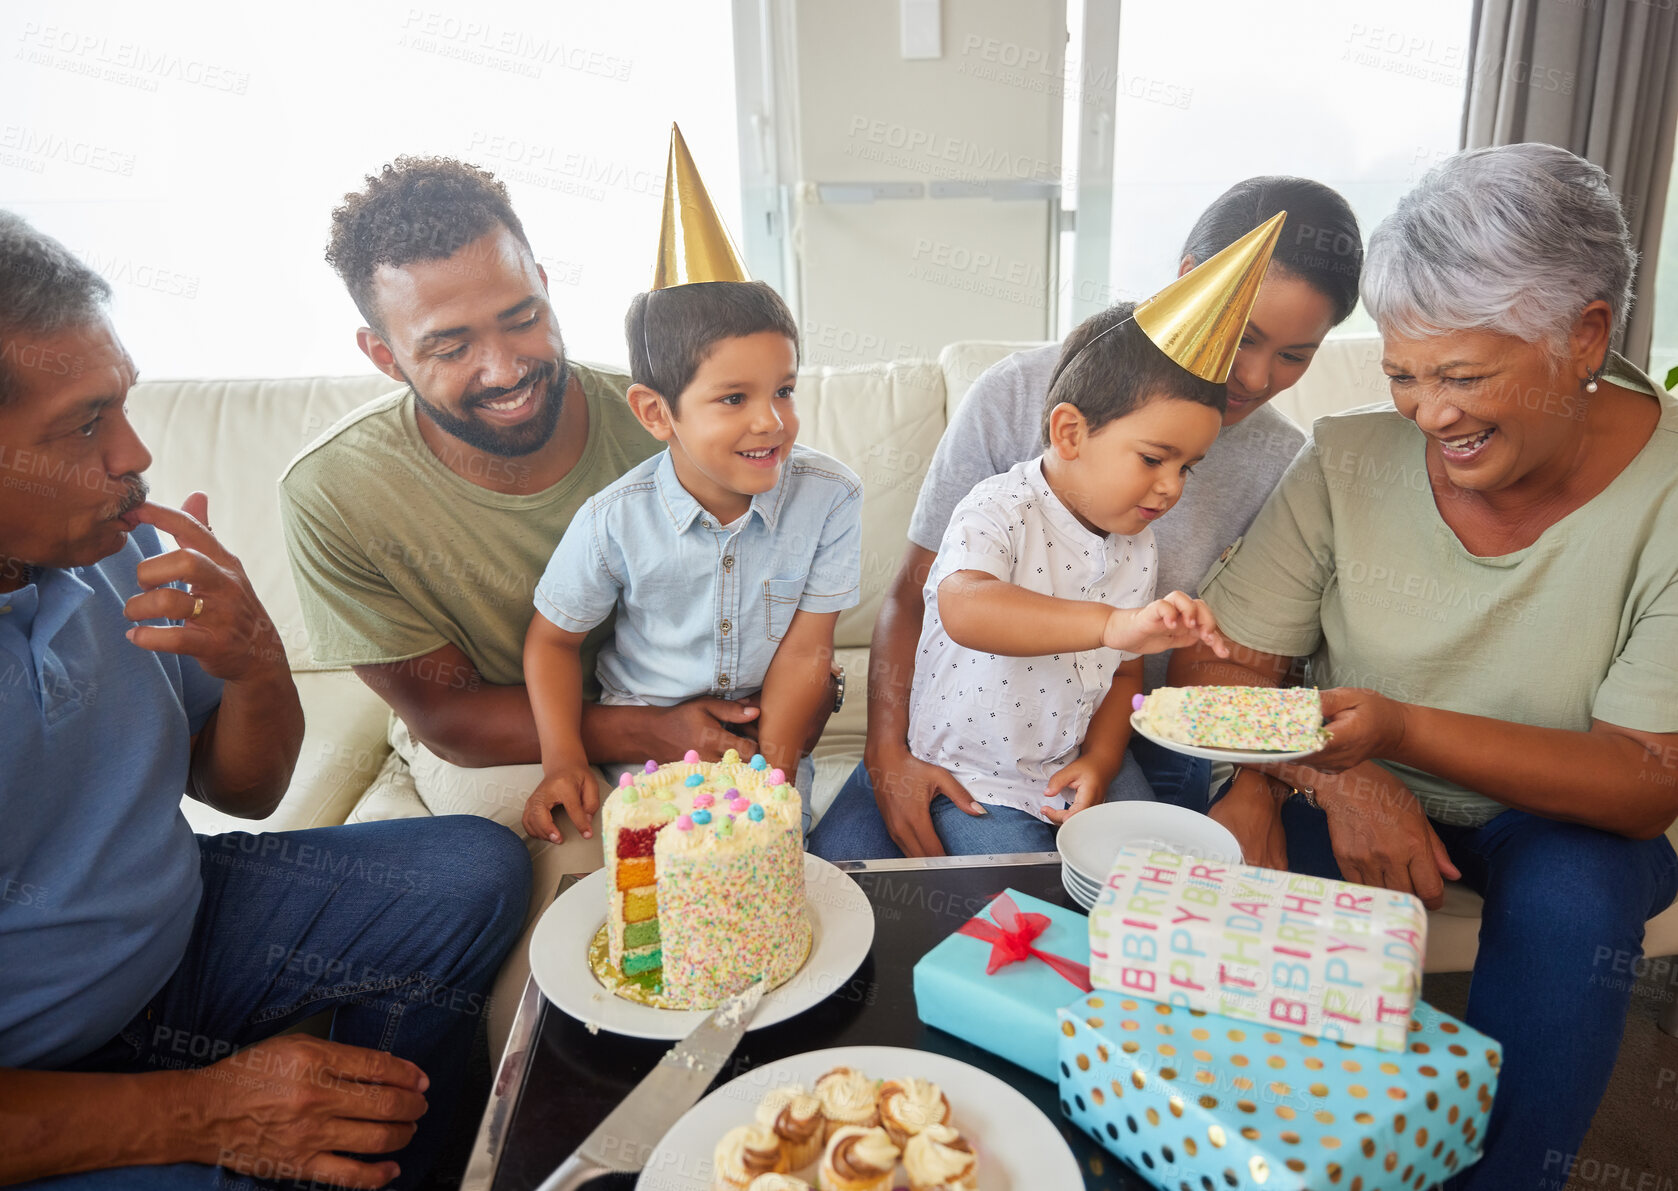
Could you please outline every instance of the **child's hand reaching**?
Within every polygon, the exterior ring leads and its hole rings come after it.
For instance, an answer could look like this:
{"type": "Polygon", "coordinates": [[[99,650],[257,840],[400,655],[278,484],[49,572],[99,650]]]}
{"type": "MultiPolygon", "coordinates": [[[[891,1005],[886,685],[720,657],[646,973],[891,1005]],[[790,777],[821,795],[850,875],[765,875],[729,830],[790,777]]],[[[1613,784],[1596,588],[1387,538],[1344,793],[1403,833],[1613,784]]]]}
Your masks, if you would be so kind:
{"type": "Polygon", "coordinates": [[[1218,630],[1215,616],[1206,604],[1179,591],[1175,591],[1139,609],[1114,609],[1108,618],[1102,637],[1103,647],[1139,654],[1158,653],[1200,642],[1208,644],[1220,658],[1228,658],[1230,654],[1227,641],[1218,630]]]}
{"type": "Polygon", "coordinates": [[[1067,808],[1046,807],[1043,814],[1052,823],[1061,824],[1080,811],[1103,803],[1109,785],[1115,775],[1086,753],[1059,770],[1052,777],[1043,797],[1046,801],[1062,797],[1069,787],[1073,792],[1073,800],[1067,808]]]}
{"type": "Polygon", "coordinates": [[[532,838],[558,843],[564,839],[552,815],[553,808],[563,805],[569,819],[584,839],[591,838],[591,820],[599,805],[598,783],[587,763],[564,765],[547,774],[527,801],[522,820],[525,831],[532,838]]]}

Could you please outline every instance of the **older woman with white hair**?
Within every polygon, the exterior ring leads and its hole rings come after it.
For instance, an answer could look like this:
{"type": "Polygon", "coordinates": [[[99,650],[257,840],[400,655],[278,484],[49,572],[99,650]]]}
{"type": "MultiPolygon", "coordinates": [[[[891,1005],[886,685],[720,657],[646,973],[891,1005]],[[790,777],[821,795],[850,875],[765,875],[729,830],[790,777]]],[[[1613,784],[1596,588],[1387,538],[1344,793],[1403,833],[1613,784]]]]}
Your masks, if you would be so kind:
{"type": "Polygon", "coordinates": [[[1321,688],[1333,742],[1305,766],[1239,770],[1210,813],[1235,831],[1251,861],[1412,892],[1436,909],[1446,877],[1463,879],[1486,899],[1466,1019],[1505,1045],[1505,1062],[1481,1162],[1452,1181],[1453,1189],[1539,1187],[1580,1145],[1614,1066],[1631,990],[1622,974],[1641,952],[1644,923],[1675,898],[1678,860],[1663,834],[1678,810],[1678,403],[1609,347],[1624,321],[1635,260],[1620,207],[1601,169],[1557,147],[1530,144],[1460,152],[1430,173],[1370,239],[1362,296],[1381,330],[1393,402],[1322,419],[1245,537],[1228,550],[1201,590],[1238,652],[1226,662],[1197,647],[1173,659],[1174,683],[1278,685],[1299,677],[1321,688]]]}

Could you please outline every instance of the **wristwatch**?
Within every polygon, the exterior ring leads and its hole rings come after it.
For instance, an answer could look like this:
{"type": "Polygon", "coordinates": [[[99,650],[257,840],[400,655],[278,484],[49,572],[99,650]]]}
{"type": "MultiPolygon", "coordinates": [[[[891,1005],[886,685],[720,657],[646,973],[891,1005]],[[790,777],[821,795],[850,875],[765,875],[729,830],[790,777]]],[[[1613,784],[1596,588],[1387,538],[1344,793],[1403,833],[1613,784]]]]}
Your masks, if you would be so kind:
{"type": "MultiPolygon", "coordinates": [[[[1321,809],[1315,789],[1308,785],[1303,786],[1289,783],[1282,779],[1263,774],[1254,769],[1273,783],[1280,783],[1289,787],[1288,792],[1282,799],[1285,800],[1297,797],[1312,809],[1321,809]]],[[[1228,783],[1231,787],[1236,779],[1248,767],[1236,765],[1228,783]]]]}
{"type": "Polygon", "coordinates": [[[837,714],[843,707],[846,695],[846,675],[844,667],[835,661],[831,670],[835,692],[832,714],[837,714]]]}

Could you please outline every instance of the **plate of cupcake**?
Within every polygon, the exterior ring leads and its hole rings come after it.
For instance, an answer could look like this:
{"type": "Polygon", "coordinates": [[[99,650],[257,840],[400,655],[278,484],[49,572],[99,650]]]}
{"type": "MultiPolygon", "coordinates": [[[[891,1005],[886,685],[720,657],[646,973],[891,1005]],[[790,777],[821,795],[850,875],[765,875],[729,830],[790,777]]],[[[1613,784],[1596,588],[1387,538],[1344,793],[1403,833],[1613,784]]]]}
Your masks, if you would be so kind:
{"type": "Polygon", "coordinates": [[[1330,738],[1324,727],[1319,691],[1314,688],[1206,687],[1161,687],[1146,695],[1135,695],[1130,723],[1135,731],[1160,746],[1187,755],[1220,762],[1258,764],[1300,760],[1320,751],[1330,738]]]}
{"type": "Polygon", "coordinates": [[[758,756],[745,761],[731,749],[720,762],[703,762],[691,750],[683,762],[659,765],[649,761],[639,773],[625,774],[602,805],[600,823],[605,866],[564,891],[544,913],[530,937],[530,973],[549,1002],[594,1029],[650,1039],[682,1039],[727,997],[759,979],[769,986],[750,1028],[763,1028],[804,1011],[845,986],[868,954],[874,935],[873,907],[852,877],[802,849],[800,795],[783,773],[758,756]]]}
{"type": "Polygon", "coordinates": [[[1078,1164],[1054,1122],[1017,1091],[990,1074],[946,1056],[894,1047],[844,1047],[804,1053],[753,1069],[707,1095],[669,1130],[649,1159],[636,1187],[641,1191],[910,1191],[1080,1191],[1085,1186],[1078,1164]]]}

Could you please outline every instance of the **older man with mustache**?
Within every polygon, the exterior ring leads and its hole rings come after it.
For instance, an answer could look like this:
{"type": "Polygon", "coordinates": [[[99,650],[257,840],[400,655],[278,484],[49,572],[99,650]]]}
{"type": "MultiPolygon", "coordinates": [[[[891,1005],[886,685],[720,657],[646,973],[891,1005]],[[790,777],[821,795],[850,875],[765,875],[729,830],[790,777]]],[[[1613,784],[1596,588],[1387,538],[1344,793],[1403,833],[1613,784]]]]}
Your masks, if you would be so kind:
{"type": "Polygon", "coordinates": [[[195,492],[180,511],[149,502],[142,475],[152,459],[124,413],[136,369],[104,313],[110,287],[54,240],[0,210],[0,1085],[0,1183],[59,1189],[251,1187],[251,1178],[317,1179],[353,1186],[417,1185],[437,1152],[443,1128],[473,1114],[460,1100],[461,1077],[493,976],[518,931],[529,890],[527,854],[511,832],[475,816],[265,834],[195,837],[178,807],[183,792],[232,815],[262,819],[280,802],[298,754],[304,720],[282,646],[238,560],[208,527],[208,498],[195,492]],[[325,1009],[334,1012],[332,1040],[274,1034],[325,1009]],[[179,543],[165,552],[158,529],[179,543]]]}

